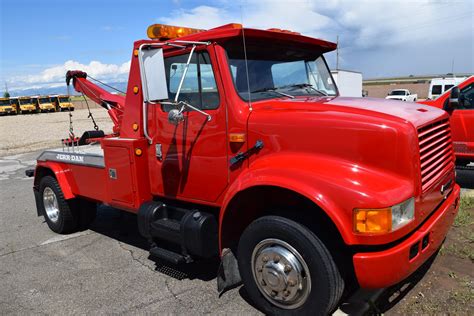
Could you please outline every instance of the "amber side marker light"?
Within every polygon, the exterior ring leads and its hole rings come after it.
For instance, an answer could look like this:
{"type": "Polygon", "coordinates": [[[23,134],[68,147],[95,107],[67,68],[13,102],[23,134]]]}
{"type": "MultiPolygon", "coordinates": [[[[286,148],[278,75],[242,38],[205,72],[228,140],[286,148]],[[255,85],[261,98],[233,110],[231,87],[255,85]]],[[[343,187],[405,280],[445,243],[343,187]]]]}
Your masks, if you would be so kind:
{"type": "Polygon", "coordinates": [[[153,24],[148,27],[147,32],[147,36],[151,39],[157,39],[162,40],[176,38],[201,32],[206,31],[202,29],[196,29],[192,28],[175,26],[160,24],[153,24]]]}
{"type": "Polygon", "coordinates": [[[392,229],[392,219],[391,208],[385,208],[381,209],[354,209],[354,231],[358,233],[389,233],[392,229]]]}
{"type": "Polygon", "coordinates": [[[232,133],[230,134],[229,135],[229,141],[233,143],[244,143],[246,138],[244,133],[232,133]]]}
{"type": "Polygon", "coordinates": [[[143,152],[142,153],[142,149],[138,148],[136,148],[135,151],[136,156],[141,156],[143,152]]]}

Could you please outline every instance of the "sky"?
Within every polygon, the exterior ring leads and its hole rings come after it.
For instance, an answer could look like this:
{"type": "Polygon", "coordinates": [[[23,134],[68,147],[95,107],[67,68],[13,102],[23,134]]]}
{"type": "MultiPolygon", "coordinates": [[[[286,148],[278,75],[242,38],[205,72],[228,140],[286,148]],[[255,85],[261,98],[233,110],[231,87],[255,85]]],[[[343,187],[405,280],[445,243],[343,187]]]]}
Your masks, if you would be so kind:
{"type": "MultiPolygon", "coordinates": [[[[0,0],[1,21],[0,70],[0,92],[6,82],[11,91],[26,89],[38,89],[64,86],[64,73],[70,69],[79,69],[107,82],[127,82],[133,41],[145,38],[148,25],[159,23],[208,29],[232,22],[241,23],[246,27],[287,29],[334,42],[339,38],[339,68],[362,72],[364,78],[451,73],[474,73],[474,1],[470,0],[261,0],[160,1],[156,0],[84,0],[78,1],[56,0],[0,0]]],[[[336,53],[329,53],[326,57],[331,68],[336,68],[336,53]]]]}

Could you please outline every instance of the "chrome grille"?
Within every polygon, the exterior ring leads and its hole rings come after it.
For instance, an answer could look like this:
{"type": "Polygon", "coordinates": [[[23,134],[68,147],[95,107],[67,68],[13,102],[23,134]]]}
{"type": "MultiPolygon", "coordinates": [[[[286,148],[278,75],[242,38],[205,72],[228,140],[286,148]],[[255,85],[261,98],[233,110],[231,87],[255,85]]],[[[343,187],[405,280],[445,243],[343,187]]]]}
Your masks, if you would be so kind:
{"type": "Polygon", "coordinates": [[[418,129],[418,134],[420,153],[421,179],[422,193],[426,192],[436,181],[443,174],[453,167],[454,158],[449,119],[443,119],[418,129]]]}

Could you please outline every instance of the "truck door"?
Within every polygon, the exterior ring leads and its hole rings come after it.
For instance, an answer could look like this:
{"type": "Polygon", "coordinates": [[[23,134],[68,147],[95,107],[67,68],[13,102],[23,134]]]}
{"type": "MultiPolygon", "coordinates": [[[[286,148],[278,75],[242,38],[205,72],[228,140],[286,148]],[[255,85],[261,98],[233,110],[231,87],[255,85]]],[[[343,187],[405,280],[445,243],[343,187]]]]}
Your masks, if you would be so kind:
{"type": "Polygon", "coordinates": [[[464,102],[460,102],[459,108],[453,111],[451,118],[452,134],[453,140],[455,144],[458,143],[458,145],[462,151],[467,150],[467,153],[474,154],[474,83],[471,83],[460,90],[464,102]]]}
{"type": "MultiPolygon", "coordinates": [[[[175,107],[168,105],[155,105],[149,107],[149,125],[154,148],[150,158],[150,181],[152,194],[175,198],[212,202],[216,200],[228,184],[226,114],[226,105],[222,85],[216,70],[215,56],[213,50],[195,51],[192,59],[178,99],[185,101],[211,115],[212,119],[209,122],[206,116],[196,111],[186,109],[184,120],[177,125],[168,122],[168,111],[175,107]]],[[[169,98],[174,99],[190,52],[182,52],[165,58],[165,69],[167,81],[169,98]]]]}

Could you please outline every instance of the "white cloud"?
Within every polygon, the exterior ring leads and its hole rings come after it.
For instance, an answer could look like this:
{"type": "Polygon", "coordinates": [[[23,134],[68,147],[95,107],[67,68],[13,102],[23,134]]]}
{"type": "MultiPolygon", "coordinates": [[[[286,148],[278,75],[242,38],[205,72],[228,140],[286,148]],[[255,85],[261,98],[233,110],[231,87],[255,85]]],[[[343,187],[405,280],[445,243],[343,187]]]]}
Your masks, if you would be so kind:
{"type": "Polygon", "coordinates": [[[340,35],[343,46],[370,47],[393,45],[410,42],[425,41],[439,41],[453,36],[452,30],[462,30],[472,25],[472,4],[470,0],[446,1],[418,0],[377,1],[373,0],[336,0],[322,1],[318,0],[290,1],[261,0],[253,2],[244,1],[238,2],[221,3],[222,6],[198,6],[189,10],[181,9],[177,10],[166,16],[159,17],[157,21],[169,24],[209,29],[227,23],[240,23],[242,18],[245,26],[265,29],[270,28],[290,29],[307,35],[320,37],[330,40],[336,40],[336,35],[340,35]]]}
{"type": "Polygon", "coordinates": [[[101,79],[107,81],[115,81],[122,82],[127,80],[130,67],[130,61],[119,64],[105,64],[98,61],[92,61],[88,64],[83,64],[73,60],[69,60],[63,64],[47,68],[38,74],[30,75],[18,76],[11,78],[8,82],[12,90],[19,89],[26,89],[44,87],[55,87],[65,83],[65,75],[68,70],[80,70],[84,71],[89,75],[97,79],[101,79]]]}
{"type": "MultiPolygon", "coordinates": [[[[427,73],[435,74],[447,71],[446,60],[450,63],[455,57],[459,72],[474,72],[472,23],[474,3],[470,0],[454,0],[450,1],[436,0],[394,0],[390,1],[370,0],[267,0],[253,1],[241,0],[239,1],[214,1],[215,5],[198,6],[194,8],[176,10],[169,14],[157,18],[158,22],[174,25],[187,26],[207,29],[229,23],[243,23],[245,27],[266,29],[271,28],[287,29],[311,36],[333,41],[339,36],[340,55],[343,59],[342,67],[368,72],[369,76],[385,74],[385,75],[427,73]],[[393,64],[387,65],[388,59],[393,64]]],[[[333,62],[336,58],[330,53],[328,59],[333,62]]]]}

